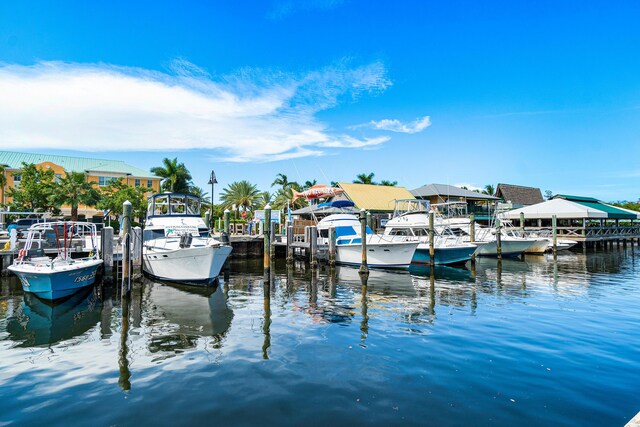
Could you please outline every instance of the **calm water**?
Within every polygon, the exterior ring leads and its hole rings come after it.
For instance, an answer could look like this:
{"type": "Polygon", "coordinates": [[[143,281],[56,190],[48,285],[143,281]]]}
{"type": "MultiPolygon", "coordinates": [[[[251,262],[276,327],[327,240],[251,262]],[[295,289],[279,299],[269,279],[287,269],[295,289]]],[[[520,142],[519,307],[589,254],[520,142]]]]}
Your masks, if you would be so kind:
{"type": "Polygon", "coordinates": [[[135,286],[130,302],[123,304],[113,288],[91,290],[53,307],[23,293],[16,279],[0,280],[0,425],[174,425],[178,424],[261,425],[485,425],[512,426],[541,425],[622,426],[640,410],[640,262],[630,250],[609,252],[561,254],[555,264],[552,257],[527,257],[525,261],[505,260],[499,270],[497,260],[478,260],[475,270],[439,268],[432,277],[428,271],[393,273],[374,271],[364,288],[355,269],[338,267],[334,276],[323,270],[314,275],[301,264],[290,273],[279,263],[266,289],[260,263],[234,263],[229,277],[216,288],[206,289],[146,282],[135,286]]]}

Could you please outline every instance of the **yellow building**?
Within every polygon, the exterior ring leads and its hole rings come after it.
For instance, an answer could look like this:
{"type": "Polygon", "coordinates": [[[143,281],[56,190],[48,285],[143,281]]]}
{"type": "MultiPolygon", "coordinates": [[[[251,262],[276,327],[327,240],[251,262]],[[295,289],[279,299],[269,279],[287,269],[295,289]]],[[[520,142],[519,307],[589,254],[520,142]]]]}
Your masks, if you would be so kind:
{"type": "MultiPolygon", "coordinates": [[[[122,161],[41,154],[0,151],[0,165],[4,167],[4,175],[7,183],[0,190],[0,204],[11,204],[11,198],[7,195],[9,187],[19,187],[21,179],[21,170],[23,162],[29,164],[33,164],[42,169],[53,170],[57,178],[63,178],[67,172],[76,172],[87,173],[87,181],[96,183],[95,188],[105,187],[112,181],[123,177],[126,183],[132,186],[148,188],[150,192],[159,192],[161,178],[154,175],[149,172],[129,165],[122,161]]],[[[102,213],[93,207],[81,205],[78,210],[78,214],[89,218],[102,213]]],[[[70,206],[61,206],[62,214],[66,216],[70,215],[70,206]]]]}

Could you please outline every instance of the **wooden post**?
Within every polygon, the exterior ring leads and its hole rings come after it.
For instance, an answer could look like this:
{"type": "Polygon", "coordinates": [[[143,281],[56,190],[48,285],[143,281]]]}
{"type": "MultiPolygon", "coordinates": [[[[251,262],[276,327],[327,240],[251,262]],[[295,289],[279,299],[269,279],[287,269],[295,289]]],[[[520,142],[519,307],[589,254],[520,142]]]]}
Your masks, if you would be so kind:
{"type": "Polygon", "coordinates": [[[369,271],[367,261],[367,247],[366,243],[367,238],[366,229],[366,211],[363,209],[361,209],[359,219],[360,217],[361,229],[361,236],[362,258],[361,265],[359,271],[360,275],[368,275],[369,271]]]}
{"type": "Polygon", "coordinates": [[[206,213],[205,211],[205,216],[204,220],[207,227],[207,228],[211,228],[211,215],[209,211],[207,211],[206,213]]]}
{"type": "Polygon", "coordinates": [[[287,228],[287,264],[292,264],[293,262],[293,246],[294,232],[294,228],[291,224],[287,228]]]}
{"type": "Polygon", "coordinates": [[[435,249],[434,245],[435,241],[434,212],[430,210],[429,215],[429,251],[430,265],[434,267],[435,259],[435,249]]]}
{"type": "Polygon", "coordinates": [[[500,261],[502,258],[501,235],[501,230],[500,219],[496,218],[495,224],[496,246],[497,256],[500,261]]]}
{"type": "Polygon", "coordinates": [[[330,267],[334,267],[336,263],[336,230],[333,226],[329,228],[329,250],[328,248],[329,254],[329,265],[330,267]]]}
{"type": "Polygon", "coordinates": [[[225,209],[224,214],[224,232],[228,237],[230,234],[230,211],[227,209],[225,209]]]}
{"type": "Polygon", "coordinates": [[[139,227],[134,227],[132,236],[133,252],[132,257],[133,261],[133,265],[140,267],[142,263],[142,229],[139,227]]]}
{"type": "Polygon", "coordinates": [[[309,230],[310,232],[310,248],[311,256],[310,263],[312,269],[316,268],[318,263],[317,258],[317,240],[318,236],[317,231],[317,226],[311,226],[309,230]]]}
{"type": "Polygon", "coordinates": [[[470,216],[470,243],[474,243],[475,241],[475,214],[472,213],[470,216]]]}
{"type": "Polygon", "coordinates": [[[367,226],[373,230],[372,217],[371,213],[369,212],[367,212],[367,226]]]}
{"type": "Polygon", "coordinates": [[[275,222],[271,222],[270,225],[270,235],[269,233],[270,239],[270,254],[271,258],[275,258],[275,250],[276,230],[276,226],[275,222]]]}
{"type": "Polygon", "coordinates": [[[553,248],[553,254],[556,255],[557,253],[557,217],[556,215],[552,215],[552,228],[553,248]]]}
{"type": "Polygon", "coordinates": [[[104,227],[101,231],[101,257],[103,261],[103,270],[105,278],[111,279],[113,274],[113,253],[114,231],[113,227],[104,227]]]}
{"type": "Polygon", "coordinates": [[[525,216],[523,212],[521,212],[520,215],[520,221],[521,237],[525,237],[525,216]]]}
{"type": "Polygon", "coordinates": [[[123,274],[122,279],[122,294],[130,293],[131,287],[130,285],[131,275],[130,267],[131,263],[131,240],[132,236],[131,227],[131,222],[132,204],[128,200],[123,203],[123,213],[122,236],[121,235],[123,249],[122,258],[122,270],[123,274]]]}
{"type": "MultiPolygon", "coordinates": [[[[270,242],[270,237],[271,209],[270,205],[266,204],[264,211],[264,221],[265,225],[264,230],[264,270],[269,272],[270,268],[270,251],[271,247],[270,242]]],[[[268,275],[264,277],[269,277],[268,275]]]]}

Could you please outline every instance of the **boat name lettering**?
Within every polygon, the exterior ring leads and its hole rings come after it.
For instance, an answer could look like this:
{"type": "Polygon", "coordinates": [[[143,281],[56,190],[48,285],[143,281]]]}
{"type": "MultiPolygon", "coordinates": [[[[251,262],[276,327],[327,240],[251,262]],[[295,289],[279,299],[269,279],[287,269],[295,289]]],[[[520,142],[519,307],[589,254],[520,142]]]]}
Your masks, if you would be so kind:
{"type": "Polygon", "coordinates": [[[79,276],[75,278],[74,282],[81,282],[89,280],[95,278],[96,274],[96,270],[95,270],[90,273],[85,275],[79,276]]]}
{"type": "Polygon", "coordinates": [[[183,234],[187,233],[193,236],[199,236],[199,231],[197,226],[187,225],[176,225],[174,226],[169,226],[165,227],[165,237],[178,237],[183,234]]]}

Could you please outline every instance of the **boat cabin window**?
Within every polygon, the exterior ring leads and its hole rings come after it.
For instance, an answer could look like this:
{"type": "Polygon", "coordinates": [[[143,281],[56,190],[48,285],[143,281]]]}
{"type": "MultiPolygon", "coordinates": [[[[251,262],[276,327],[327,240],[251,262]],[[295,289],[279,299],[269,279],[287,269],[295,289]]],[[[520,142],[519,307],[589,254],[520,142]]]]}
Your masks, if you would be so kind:
{"type": "Polygon", "coordinates": [[[198,199],[190,197],[188,197],[187,200],[187,214],[190,215],[199,215],[200,213],[200,203],[198,199]]]}
{"type": "Polygon", "coordinates": [[[170,197],[171,205],[171,214],[175,214],[184,215],[185,213],[185,196],[172,196],[170,197]]]}
{"type": "Polygon", "coordinates": [[[412,230],[415,236],[428,236],[429,234],[427,229],[423,228],[414,228],[412,230]]]}
{"type": "Polygon", "coordinates": [[[407,228],[395,228],[390,230],[389,235],[400,236],[412,236],[411,230],[407,228]]]}
{"type": "Polygon", "coordinates": [[[459,236],[466,236],[469,234],[460,228],[456,227],[451,227],[451,231],[454,235],[459,236]]]}
{"type": "Polygon", "coordinates": [[[169,196],[167,195],[163,195],[161,196],[155,197],[154,202],[154,207],[153,214],[156,215],[165,215],[168,213],[169,201],[169,196]]]}
{"type": "Polygon", "coordinates": [[[327,229],[320,229],[319,232],[320,237],[323,238],[328,238],[329,236],[329,230],[327,229]]]}

